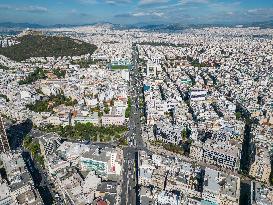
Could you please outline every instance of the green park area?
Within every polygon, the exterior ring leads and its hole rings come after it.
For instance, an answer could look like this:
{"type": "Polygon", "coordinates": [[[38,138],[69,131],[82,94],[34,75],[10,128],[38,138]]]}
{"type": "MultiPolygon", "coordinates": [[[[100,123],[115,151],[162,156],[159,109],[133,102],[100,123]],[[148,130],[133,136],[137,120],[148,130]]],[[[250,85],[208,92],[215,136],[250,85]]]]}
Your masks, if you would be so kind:
{"type": "Polygon", "coordinates": [[[52,112],[54,107],[56,107],[60,105],[73,106],[77,104],[78,103],[77,100],[72,100],[72,98],[71,97],[67,97],[62,94],[58,94],[60,95],[53,95],[48,97],[47,99],[43,100],[39,100],[37,101],[33,104],[28,104],[26,107],[31,110],[35,112],[52,112]]]}
{"type": "Polygon", "coordinates": [[[129,69],[129,66],[127,65],[111,65],[111,69],[114,70],[120,70],[129,69]]]}
{"type": "Polygon", "coordinates": [[[5,56],[13,60],[18,61],[23,61],[32,57],[50,57],[55,56],[53,57],[72,56],[78,56],[86,54],[92,54],[97,48],[96,46],[82,41],[72,39],[68,37],[55,36],[35,35],[27,35],[16,38],[20,43],[12,46],[0,48],[0,54],[5,56]]]}
{"type": "Polygon", "coordinates": [[[79,140],[88,140],[96,142],[108,142],[113,141],[117,142],[121,145],[126,145],[127,143],[126,139],[124,137],[125,132],[128,130],[126,126],[118,126],[114,125],[108,126],[100,126],[94,125],[91,123],[76,123],[74,127],[69,125],[62,127],[64,126],[58,126],[48,125],[42,128],[40,128],[42,131],[58,133],[62,138],[72,140],[78,141],[79,140]]]}
{"type": "MultiPolygon", "coordinates": [[[[18,82],[20,85],[27,84],[31,84],[41,79],[46,79],[47,77],[47,73],[49,73],[41,68],[36,68],[35,70],[28,75],[25,79],[21,80],[18,82]]],[[[58,77],[59,78],[64,78],[66,73],[66,71],[58,68],[52,70],[52,73],[58,77]]]]}
{"type": "Polygon", "coordinates": [[[35,82],[40,79],[46,79],[46,72],[41,68],[36,68],[33,72],[28,75],[24,80],[20,80],[18,83],[21,85],[26,84],[31,84],[35,82]]]}
{"type": "Polygon", "coordinates": [[[42,167],[44,167],[44,158],[41,154],[40,145],[38,141],[39,140],[35,140],[28,135],[26,136],[25,137],[23,141],[23,145],[24,149],[28,150],[30,153],[33,159],[42,167]]]}

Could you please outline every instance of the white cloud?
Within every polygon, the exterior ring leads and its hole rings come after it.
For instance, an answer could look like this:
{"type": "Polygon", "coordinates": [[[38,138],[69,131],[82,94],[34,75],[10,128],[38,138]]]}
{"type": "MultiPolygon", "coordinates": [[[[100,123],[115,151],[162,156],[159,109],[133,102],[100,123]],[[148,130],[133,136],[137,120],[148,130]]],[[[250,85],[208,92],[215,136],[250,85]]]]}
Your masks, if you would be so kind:
{"type": "Polygon", "coordinates": [[[31,12],[48,12],[48,9],[46,7],[36,6],[29,6],[25,7],[18,7],[14,9],[18,11],[31,12]]]}
{"type": "Polygon", "coordinates": [[[205,4],[209,3],[209,0],[181,0],[180,3],[184,5],[187,4],[205,4]]]}
{"type": "Polygon", "coordinates": [[[146,16],[147,14],[143,12],[136,12],[138,13],[134,13],[130,15],[137,17],[142,16],[146,16]]]}
{"type": "Polygon", "coordinates": [[[163,17],[164,15],[164,13],[162,12],[158,12],[155,11],[151,12],[140,12],[132,13],[131,16],[137,17],[148,16],[152,16],[163,17]]]}
{"type": "Polygon", "coordinates": [[[0,5],[0,9],[11,9],[12,7],[8,5],[2,4],[0,5]]]}
{"type": "Polygon", "coordinates": [[[159,4],[166,3],[170,1],[168,0],[140,0],[139,5],[146,5],[159,4]]]}
{"type": "Polygon", "coordinates": [[[125,4],[133,2],[130,0],[78,0],[82,3],[91,4],[100,3],[104,3],[116,5],[119,4],[125,4]]]}
{"type": "Polygon", "coordinates": [[[131,3],[131,0],[106,0],[106,3],[111,4],[123,4],[126,3],[124,4],[131,3]]]}
{"type": "Polygon", "coordinates": [[[234,15],[234,12],[230,11],[226,13],[228,14],[226,15],[234,15]]]}
{"type": "Polygon", "coordinates": [[[32,5],[21,7],[17,7],[9,5],[6,5],[0,4],[0,10],[12,10],[26,12],[33,12],[33,13],[37,12],[41,12],[43,13],[48,12],[48,9],[45,7],[32,5]]]}
{"type": "Polygon", "coordinates": [[[162,12],[154,12],[152,13],[154,16],[163,17],[164,15],[164,13],[162,12]]]}
{"type": "Polygon", "coordinates": [[[259,18],[259,17],[267,19],[265,18],[273,18],[273,8],[254,8],[256,9],[251,9],[247,10],[246,14],[245,12],[246,16],[250,17],[259,18]]]}
{"type": "Polygon", "coordinates": [[[273,8],[254,8],[256,9],[251,9],[247,10],[248,13],[253,14],[266,14],[264,13],[268,14],[272,14],[273,16],[273,8]]]}

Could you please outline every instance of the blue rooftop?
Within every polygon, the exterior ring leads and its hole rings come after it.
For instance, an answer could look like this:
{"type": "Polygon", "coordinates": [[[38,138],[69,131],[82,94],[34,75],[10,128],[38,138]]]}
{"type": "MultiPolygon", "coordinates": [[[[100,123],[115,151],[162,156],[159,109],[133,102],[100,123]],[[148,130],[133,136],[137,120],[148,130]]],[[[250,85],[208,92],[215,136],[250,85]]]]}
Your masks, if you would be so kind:
{"type": "Polygon", "coordinates": [[[203,205],[219,205],[217,203],[205,200],[202,200],[201,203],[203,205]]]}

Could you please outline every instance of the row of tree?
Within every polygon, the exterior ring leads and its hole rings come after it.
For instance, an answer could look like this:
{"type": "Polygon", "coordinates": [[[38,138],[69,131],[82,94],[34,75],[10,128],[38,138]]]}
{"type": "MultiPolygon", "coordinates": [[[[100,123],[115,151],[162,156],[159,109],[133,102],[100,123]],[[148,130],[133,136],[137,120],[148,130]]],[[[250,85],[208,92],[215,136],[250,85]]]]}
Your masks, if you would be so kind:
{"type": "Polygon", "coordinates": [[[127,107],[125,111],[125,117],[128,118],[130,117],[131,107],[132,104],[131,99],[129,96],[127,102],[127,107]]]}
{"type": "Polygon", "coordinates": [[[103,126],[98,126],[94,125],[91,123],[76,123],[74,127],[69,125],[62,127],[64,126],[58,126],[48,125],[43,128],[39,128],[44,131],[49,132],[55,132],[59,134],[62,138],[74,140],[87,140],[96,141],[107,142],[112,140],[116,140],[123,144],[127,142],[126,141],[123,136],[126,131],[127,131],[127,127],[125,126],[119,126],[113,125],[105,127],[103,126]]]}
{"type": "Polygon", "coordinates": [[[71,64],[75,65],[79,65],[81,69],[82,68],[87,68],[91,65],[95,64],[99,61],[98,60],[94,60],[91,59],[87,60],[79,60],[71,61],[71,64]]]}

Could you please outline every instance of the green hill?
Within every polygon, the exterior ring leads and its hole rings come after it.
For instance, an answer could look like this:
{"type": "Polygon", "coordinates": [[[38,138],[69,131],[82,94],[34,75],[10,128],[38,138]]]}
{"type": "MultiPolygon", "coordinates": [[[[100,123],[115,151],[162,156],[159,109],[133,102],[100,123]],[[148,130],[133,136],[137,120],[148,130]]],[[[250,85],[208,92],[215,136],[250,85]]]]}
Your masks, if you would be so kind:
{"type": "Polygon", "coordinates": [[[48,57],[55,56],[53,57],[66,56],[76,56],[83,55],[89,53],[91,54],[98,48],[94,45],[90,44],[80,41],[72,39],[68,37],[47,36],[41,35],[27,35],[18,38],[20,44],[15,45],[8,47],[0,48],[0,54],[5,56],[16,61],[22,61],[27,59],[31,57],[48,57]]]}

